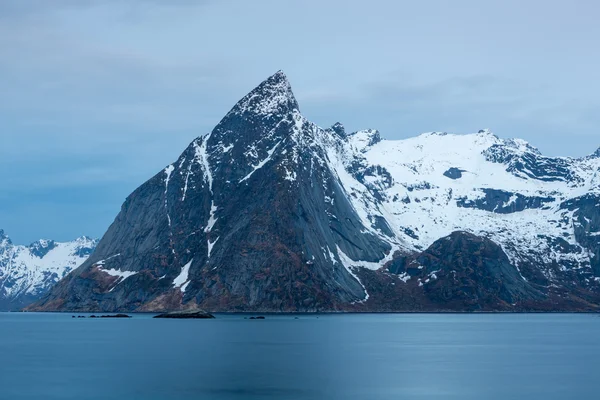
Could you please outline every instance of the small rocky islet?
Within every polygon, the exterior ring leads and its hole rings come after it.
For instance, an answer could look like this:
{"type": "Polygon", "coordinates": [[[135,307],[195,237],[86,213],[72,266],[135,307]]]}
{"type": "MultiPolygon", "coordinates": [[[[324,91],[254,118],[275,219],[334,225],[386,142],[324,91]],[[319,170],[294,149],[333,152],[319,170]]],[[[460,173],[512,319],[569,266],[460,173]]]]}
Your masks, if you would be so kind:
{"type": "MultiPolygon", "coordinates": [[[[125,314],[102,315],[100,315],[98,316],[93,314],[86,318],[104,318],[104,319],[109,318],[133,318],[129,315],[125,314]]],[[[73,315],[72,318],[85,318],[87,317],[82,315],[77,316],[73,315]]]]}
{"type": "Polygon", "coordinates": [[[156,315],[152,318],[175,319],[215,319],[214,315],[202,310],[195,310],[189,311],[180,311],[168,312],[156,315]]]}
{"type": "MultiPolygon", "coordinates": [[[[189,310],[187,311],[176,311],[159,314],[153,317],[154,318],[179,319],[215,319],[214,315],[202,310],[189,310]]],[[[125,314],[118,313],[120,314],[106,315],[96,315],[94,314],[87,317],[83,315],[72,315],[72,318],[99,318],[103,319],[112,318],[132,318],[132,316],[125,314]]]]}

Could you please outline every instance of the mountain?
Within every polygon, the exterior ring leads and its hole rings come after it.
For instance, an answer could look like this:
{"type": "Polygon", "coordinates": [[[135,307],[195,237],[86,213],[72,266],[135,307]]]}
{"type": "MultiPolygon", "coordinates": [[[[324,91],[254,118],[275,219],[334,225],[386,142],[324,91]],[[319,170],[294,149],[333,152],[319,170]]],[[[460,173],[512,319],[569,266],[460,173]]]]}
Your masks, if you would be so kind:
{"type": "Polygon", "coordinates": [[[130,194],[93,255],[81,266],[58,283],[32,310],[152,311],[201,307],[216,311],[254,310],[277,311],[351,310],[359,311],[596,310],[600,301],[600,158],[597,152],[585,158],[546,157],[523,139],[503,140],[486,130],[464,135],[431,132],[406,140],[383,140],[376,129],[347,133],[340,122],[324,130],[303,117],[285,74],[277,72],[240,100],[210,133],[194,140],[178,159],[130,194]]]}
{"type": "Polygon", "coordinates": [[[17,310],[31,303],[47,293],[53,285],[86,260],[95,248],[97,241],[86,237],[82,237],[70,242],[61,243],[50,240],[40,240],[33,243],[28,246],[14,245],[4,231],[0,229],[0,310],[17,310]]]}

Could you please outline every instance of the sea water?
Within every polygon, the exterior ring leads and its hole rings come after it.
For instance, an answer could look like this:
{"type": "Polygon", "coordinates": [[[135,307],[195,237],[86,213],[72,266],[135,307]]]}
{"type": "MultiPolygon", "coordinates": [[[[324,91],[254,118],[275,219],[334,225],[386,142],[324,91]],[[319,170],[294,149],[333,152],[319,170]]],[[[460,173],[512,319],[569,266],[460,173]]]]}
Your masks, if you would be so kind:
{"type": "Polygon", "coordinates": [[[248,315],[219,315],[213,320],[159,320],[147,314],[134,314],[132,319],[107,319],[73,318],[71,314],[0,313],[0,399],[100,399],[104,400],[203,399],[471,399],[475,400],[541,399],[600,399],[600,318],[595,315],[556,314],[404,314],[270,315],[263,320],[250,320],[248,315]]]}

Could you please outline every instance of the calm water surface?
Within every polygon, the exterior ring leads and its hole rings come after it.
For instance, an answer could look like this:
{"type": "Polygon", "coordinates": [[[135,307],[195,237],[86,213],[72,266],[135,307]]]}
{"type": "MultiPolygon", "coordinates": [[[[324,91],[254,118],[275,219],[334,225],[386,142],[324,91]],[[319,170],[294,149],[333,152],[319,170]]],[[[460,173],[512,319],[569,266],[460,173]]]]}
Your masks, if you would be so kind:
{"type": "Polygon", "coordinates": [[[220,315],[214,320],[152,320],[149,315],[137,315],[128,320],[71,319],[71,314],[0,313],[0,399],[100,399],[104,400],[203,399],[469,399],[600,399],[600,317],[592,315],[371,315],[285,316],[268,316],[266,320],[246,320],[241,315],[220,315]]]}

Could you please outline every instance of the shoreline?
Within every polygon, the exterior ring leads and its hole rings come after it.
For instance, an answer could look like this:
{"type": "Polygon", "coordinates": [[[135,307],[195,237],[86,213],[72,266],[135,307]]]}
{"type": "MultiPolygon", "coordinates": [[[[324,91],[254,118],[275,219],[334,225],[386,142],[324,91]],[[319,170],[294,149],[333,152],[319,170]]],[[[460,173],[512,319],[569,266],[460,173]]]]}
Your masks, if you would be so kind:
{"type": "MultiPolygon", "coordinates": [[[[600,311],[576,311],[561,310],[557,311],[326,311],[304,312],[291,312],[255,311],[207,311],[212,314],[231,315],[265,315],[278,316],[291,315],[295,316],[306,315],[420,315],[451,315],[455,314],[466,315],[498,314],[502,315],[521,314],[585,314],[600,315],[600,311]]],[[[141,312],[135,311],[80,311],[10,311],[0,311],[0,313],[23,314],[90,314],[109,313],[137,314],[144,315],[161,314],[170,311],[145,311],[141,312]]]]}

